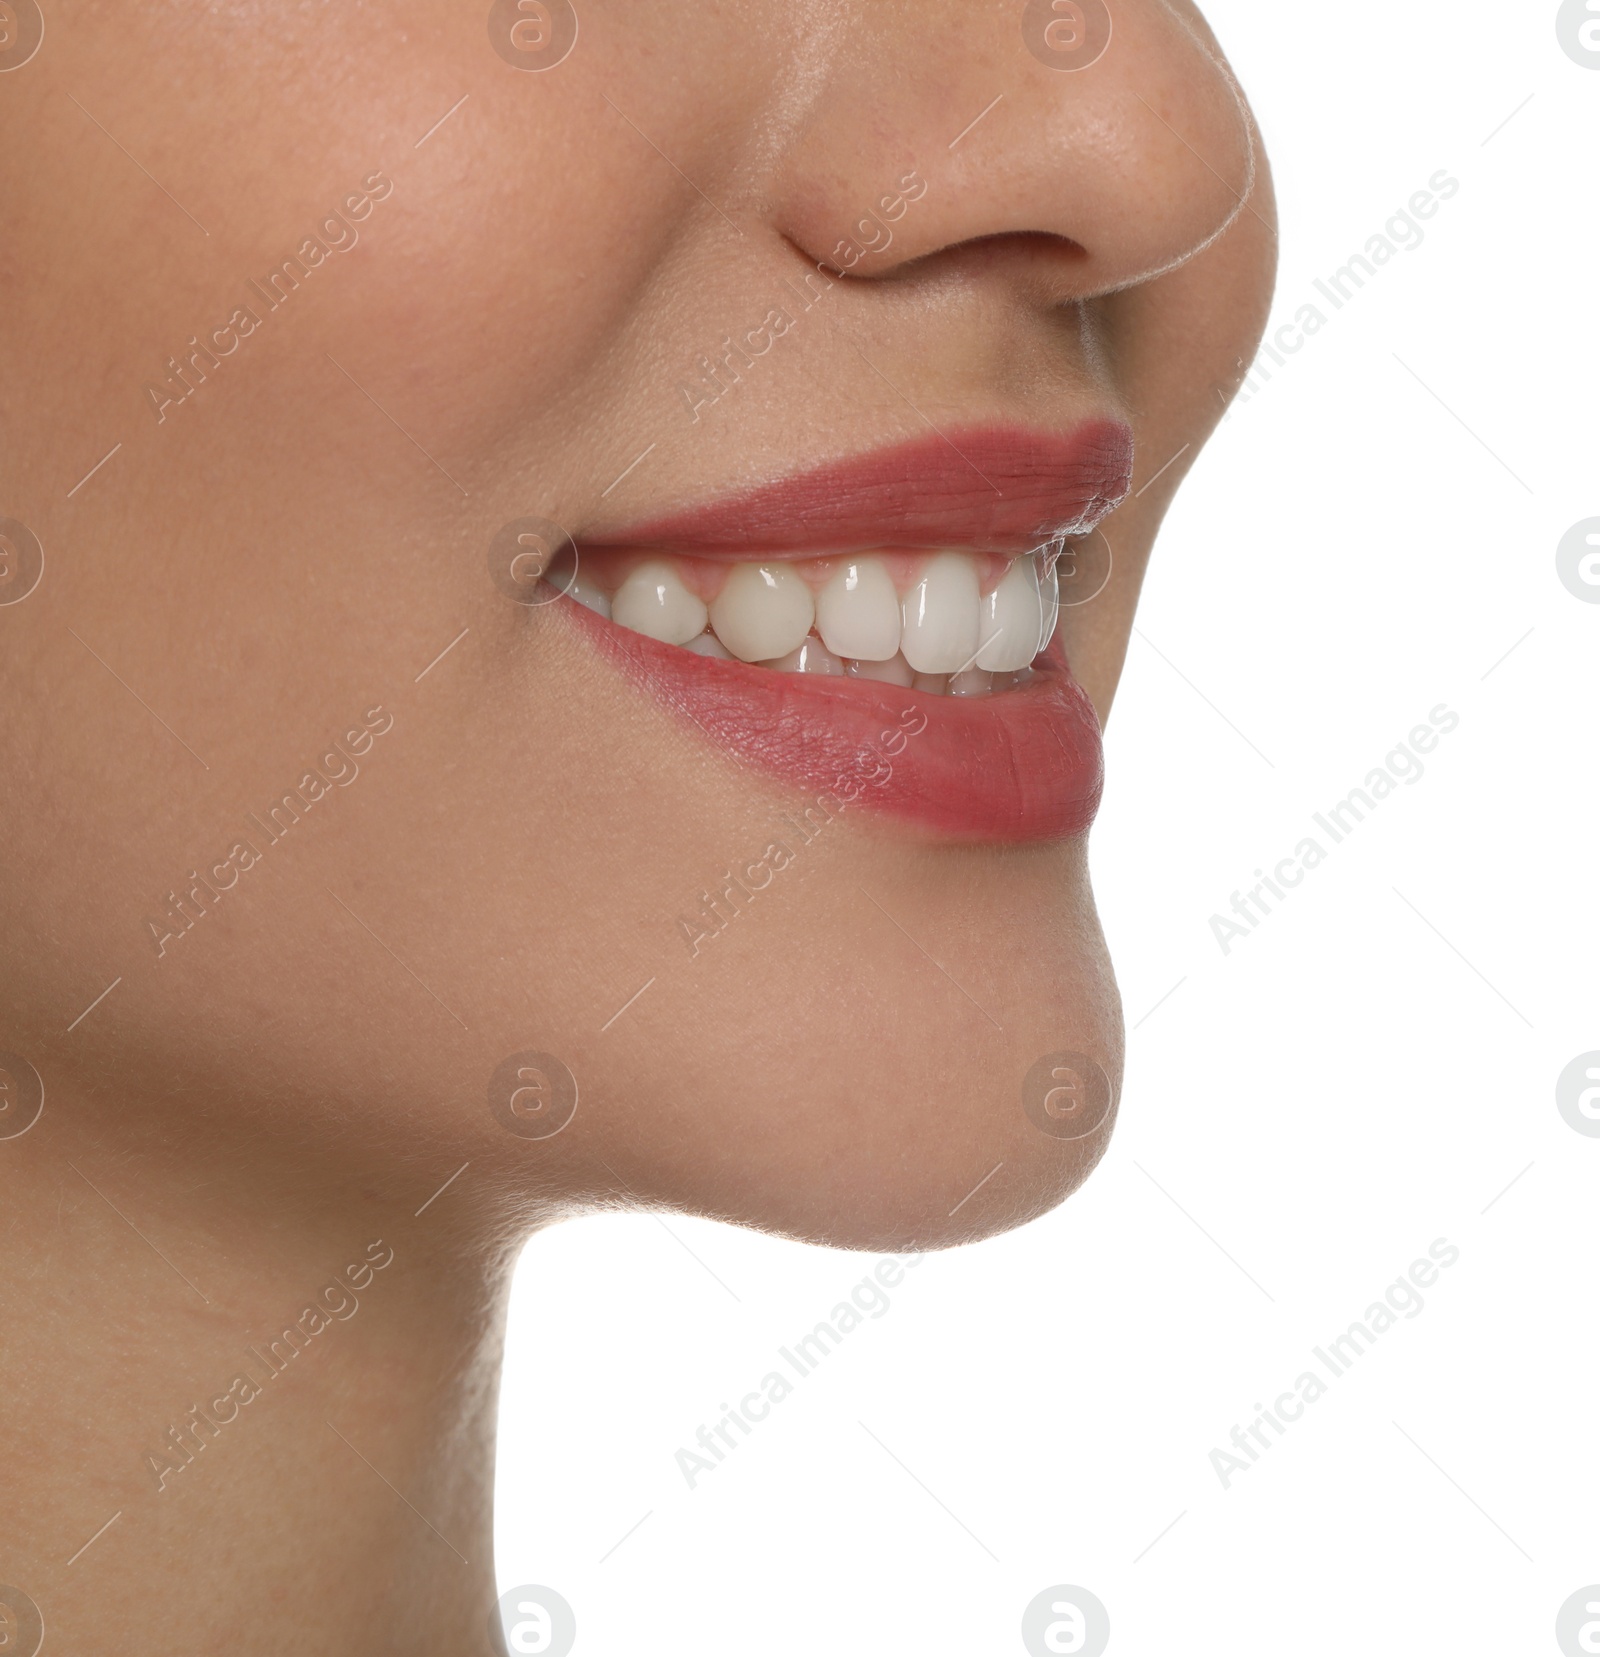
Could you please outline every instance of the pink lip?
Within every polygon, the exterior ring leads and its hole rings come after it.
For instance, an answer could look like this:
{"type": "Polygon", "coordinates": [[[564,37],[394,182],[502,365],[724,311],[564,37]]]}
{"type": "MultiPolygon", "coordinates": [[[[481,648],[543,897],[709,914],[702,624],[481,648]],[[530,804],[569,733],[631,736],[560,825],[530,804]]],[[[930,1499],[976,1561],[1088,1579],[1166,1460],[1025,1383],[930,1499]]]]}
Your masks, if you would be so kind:
{"type": "Polygon", "coordinates": [[[944,547],[1022,553],[1061,533],[1086,533],[1128,493],[1134,442],[1126,424],[1095,419],[1064,435],[1007,427],[974,428],[907,442],[766,484],[741,495],[621,529],[586,532],[582,542],[592,546],[637,546],[708,555],[731,551],[804,554],[881,545],[944,547]]]}
{"type": "Polygon", "coordinates": [[[619,670],[658,703],[693,721],[717,748],[803,789],[831,815],[841,802],[885,813],[947,840],[1010,843],[1059,839],[1086,832],[1099,805],[1103,780],[1102,736],[1093,706],[1069,673],[1056,641],[1036,664],[1033,684],[986,699],[933,696],[872,681],[788,673],[701,657],[614,625],[572,601],[557,606],[619,670]]]}
{"type": "MultiPolygon", "coordinates": [[[[1035,663],[1035,679],[1024,688],[980,699],[932,696],[867,680],[796,674],[705,658],[619,627],[570,602],[558,606],[628,680],[699,727],[720,750],[800,788],[832,814],[841,806],[884,814],[946,841],[1002,843],[1057,840],[1086,832],[1098,807],[1104,781],[1100,725],[1087,695],[1071,676],[1058,638],[1035,663]]],[[[751,554],[810,556],[829,549],[900,545],[1024,552],[1056,533],[1087,531],[1126,494],[1132,459],[1131,433],[1121,424],[1093,421],[1066,437],[1026,431],[986,429],[910,443],[763,486],[748,494],[615,532],[584,534],[579,546],[648,547],[719,558],[751,554]]]]}

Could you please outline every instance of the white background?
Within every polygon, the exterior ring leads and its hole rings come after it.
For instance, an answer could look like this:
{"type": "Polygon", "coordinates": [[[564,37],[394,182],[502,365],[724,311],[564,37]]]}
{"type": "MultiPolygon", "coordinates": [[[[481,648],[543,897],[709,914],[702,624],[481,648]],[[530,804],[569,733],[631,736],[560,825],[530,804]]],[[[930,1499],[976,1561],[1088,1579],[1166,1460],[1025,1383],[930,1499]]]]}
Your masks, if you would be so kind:
{"type": "Polygon", "coordinates": [[[1217,0],[1206,8],[1260,116],[1277,174],[1284,221],[1276,328],[1441,168],[1461,182],[1425,232],[1339,313],[1225,423],[1186,486],[1162,536],[1109,737],[1109,792],[1092,844],[1095,880],[1132,1027],[1121,1119],[1106,1162],[1067,1206],[1016,1234],[928,1260],[714,1473],[689,1490],[673,1458],[859,1282],[873,1261],[682,1219],[603,1219],[561,1226],[528,1249],[519,1272],[502,1409],[497,1536],[500,1582],[555,1585],[577,1609],[579,1654],[1020,1654],[1022,1608],[1052,1584],[1086,1585],[1109,1607],[1113,1657],[1183,1653],[1554,1654],[1557,1607],[1600,1575],[1595,1509],[1595,1197],[1600,1147],[1557,1114],[1556,1076],[1600,1041],[1597,704],[1600,607],[1571,597],[1556,578],[1557,541],[1599,508],[1599,78],[1558,49],[1554,0],[1339,7],[1217,0]],[[1461,717],[1416,784],[1400,787],[1275,914],[1225,956],[1207,925],[1442,702],[1461,717]],[[1208,1459],[1442,1236],[1461,1258],[1347,1375],[1227,1490],[1208,1459]]]}

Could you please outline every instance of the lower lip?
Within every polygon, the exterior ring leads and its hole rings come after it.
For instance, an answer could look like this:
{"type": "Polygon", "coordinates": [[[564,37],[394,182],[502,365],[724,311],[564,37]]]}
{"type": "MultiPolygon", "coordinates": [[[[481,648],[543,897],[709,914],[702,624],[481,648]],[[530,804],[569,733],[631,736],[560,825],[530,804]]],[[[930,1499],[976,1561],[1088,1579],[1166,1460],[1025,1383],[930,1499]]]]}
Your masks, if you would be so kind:
{"type": "Polygon", "coordinates": [[[931,696],[874,681],[789,673],[698,656],[612,624],[571,600],[555,605],[625,677],[694,724],[720,748],[757,770],[818,795],[830,795],[954,842],[1023,843],[1066,839],[1086,832],[1100,803],[1104,770],[1100,727],[1092,705],[1067,668],[1058,638],[1035,664],[1035,677],[1028,686],[984,697],[931,696]]]}

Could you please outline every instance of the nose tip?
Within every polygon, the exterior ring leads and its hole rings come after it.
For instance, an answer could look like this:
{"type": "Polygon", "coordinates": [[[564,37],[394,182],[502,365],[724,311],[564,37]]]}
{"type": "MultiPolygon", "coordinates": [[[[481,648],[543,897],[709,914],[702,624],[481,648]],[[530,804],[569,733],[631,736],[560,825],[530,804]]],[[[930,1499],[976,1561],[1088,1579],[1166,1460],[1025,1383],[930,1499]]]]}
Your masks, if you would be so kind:
{"type": "Polygon", "coordinates": [[[1254,133],[1248,110],[1214,44],[1162,0],[1042,0],[982,12],[941,0],[908,13],[868,14],[794,139],[780,192],[781,229],[808,254],[861,276],[881,276],[965,244],[1053,250],[1058,298],[1085,298],[1122,289],[1179,266],[1218,237],[1247,205],[1255,177],[1254,133]],[[909,171],[926,180],[926,192],[890,227],[878,208],[909,171]]]}

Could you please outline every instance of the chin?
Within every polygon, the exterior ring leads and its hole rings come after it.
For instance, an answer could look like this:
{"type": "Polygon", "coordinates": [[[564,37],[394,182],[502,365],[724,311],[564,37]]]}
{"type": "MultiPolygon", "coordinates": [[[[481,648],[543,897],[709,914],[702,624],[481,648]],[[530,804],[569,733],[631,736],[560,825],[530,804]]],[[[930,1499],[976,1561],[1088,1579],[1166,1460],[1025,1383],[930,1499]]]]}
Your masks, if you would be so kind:
{"type": "Polygon", "coordinates": [[[675,1017],[676,1043],[656,1047],[648,1064],[634,1054],[605,1077],[605,1101],[590,1114],[591,1146],[614,1175],[599,1182],[614,1191],[617,1178],[645,1202],[837,1248],[899,1252],[950,1247],[1006,1231],[1048,1212],[1080,1186],[1105,1152],[1116,1117],[1123,1062],[1122,1008],[1091,907],[1079,924],[1044,925],[1030,881],[991,884],[985,901],[945,894],[943,921],[948,929],[981,928],[959,961],[967,995],[919,960],[915,982],[907,983],[899,938],[884,951],[834,948],[762,977],[770,940],[751,937],[704,979],[701,1017],[675,1017]]]}
{"type": "Polygon", "coordinates": [[[930,1156],[914,1144],[899,1156],[869,1157],[810,1178],[744,1193],[743,1208],[706,1215],[799,1241],[840,1249],[893,1254],[913,1254],[975,1243],[1021,1226],[1051,1211],[1081,1187],[1107,1148],[1115,1113],[1090,1135],[1069,1144],[991,1134],[984,1155],[993,1155],[992,1172],[975,1190],[950,1200],[971,1166],[967,1159],[930,1156]]]}

